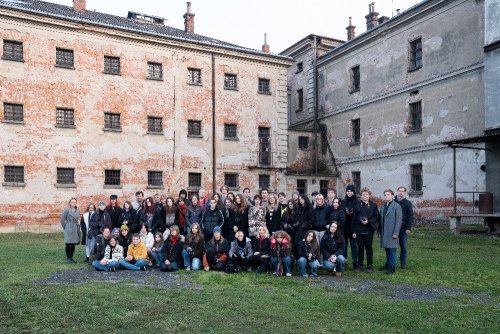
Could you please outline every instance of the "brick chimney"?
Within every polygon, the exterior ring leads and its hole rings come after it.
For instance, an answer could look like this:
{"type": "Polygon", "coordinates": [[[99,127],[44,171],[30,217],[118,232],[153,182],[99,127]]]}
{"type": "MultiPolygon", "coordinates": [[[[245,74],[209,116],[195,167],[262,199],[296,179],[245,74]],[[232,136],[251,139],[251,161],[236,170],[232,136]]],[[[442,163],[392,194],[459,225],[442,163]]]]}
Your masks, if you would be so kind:
{"type": "Polygon", "coordinates": [[[350,26],[346,27],[347,33],[347,40],[349,41],[355,38],[355,26],[352,25],[352,17],[349,17],[349,25],[350,26]]]}
{"type": "Polygon", "coordinates": [[[379,12],[375,12],[375,2],[371,2],[373,3],[369,4],[369,14],[365,16],[366,20],[367,30],[369,30],[373,28],[379,24],[378,19],[379,12]]]}
{"type": "Polygon", "coordinates": [[[391,19],[387,16],[383,16],[379,18],[378,19],[378,23],[381,24],[391,19]]]}
{"type": "Polygon", "coordinates": [[[86,0],[73,0],[73,7],[75,11],[83,12],[86,11],[86,0]]]}
{"type": "Polygon", "coordinates": [[[267,35],[265,32],[264,37],[264,44],[262,46],[262,52],[269,53],[270,53],[270,46],[271,45],[267,44],[267,35]]]}
{"type": "Polygon", "coordinates": [[[183,18],[184,16],[185,31],[189,33],[194,33],[194,18],[195,14],[191,13],[191,2],[187,2],[187,11],[184,15],[183,18]]]}

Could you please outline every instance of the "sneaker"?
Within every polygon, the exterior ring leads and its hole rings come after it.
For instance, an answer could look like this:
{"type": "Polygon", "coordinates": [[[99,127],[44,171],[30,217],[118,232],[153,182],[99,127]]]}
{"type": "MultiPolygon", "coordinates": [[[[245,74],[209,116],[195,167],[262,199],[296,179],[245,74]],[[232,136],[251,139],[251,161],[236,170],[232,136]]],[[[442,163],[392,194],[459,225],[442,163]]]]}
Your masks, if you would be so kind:
{"type": "Polygon", "coordinates": [[[286,273],[286,277],[291,277],[292,275],[292,273],[286,273]]]}
{"type": "Polygon", "coordinates": [[[141,269],[139,270],[143,271],[147,271],[146,266],[143,266],[139,268],[141,269]]]}
{"type": "Polygon", "coordinates": [[[370,266],[367,266],[366,271],[366,273],[372,273],[373,272],[373,268],[370,264],[370,266]]]}
{"type": "Polygon", "coordinates": [[[318,277],[318,274],[313,274],[309,275],[309,277],[314,278],[318,277]]]}
{"type": "MultiPolygon", "coordinates": [[[[310,276],[308,275],[302,275],[302,277],[307,278],[310,276]]],[[[288,274],[287,275],[288,277],[288,274]]]]}
{"type": "Polygon", "coordinates": [[[114,272],[116,272],[116,267],[112,266],[114,267],[111,267],[111,271],[114,272]]]}
{"type": "Polygon", "coordinates": [[[189,267],[190,266],[186,267],[185,268],[186,271],[190,271],[192,269],[189,267]]]}

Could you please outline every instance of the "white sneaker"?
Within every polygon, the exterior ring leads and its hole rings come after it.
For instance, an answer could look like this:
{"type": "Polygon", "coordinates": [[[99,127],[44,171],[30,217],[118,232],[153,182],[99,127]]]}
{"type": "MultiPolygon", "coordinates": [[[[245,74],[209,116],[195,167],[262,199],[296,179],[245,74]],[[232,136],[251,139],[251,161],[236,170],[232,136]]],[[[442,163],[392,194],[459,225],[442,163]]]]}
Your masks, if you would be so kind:
{"type": "Polygon", "coordinates": [[[286,273],[286,277],[290,277],[293,275],[290,273],[286,273]]]}
{"type": "Polygon", "coordinates": [[[185,267],[186,272],[187,271],[190,271],[192,269],[189,267],[185,267]]]}

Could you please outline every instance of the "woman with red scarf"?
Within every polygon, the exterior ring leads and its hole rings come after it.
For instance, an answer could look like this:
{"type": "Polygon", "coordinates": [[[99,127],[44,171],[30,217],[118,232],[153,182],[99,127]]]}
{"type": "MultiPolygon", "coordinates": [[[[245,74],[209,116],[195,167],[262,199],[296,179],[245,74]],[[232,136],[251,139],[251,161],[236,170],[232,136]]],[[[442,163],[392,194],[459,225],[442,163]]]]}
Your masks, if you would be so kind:
{"type": "Polygon", "coordinates": [[[170,235],[164,242],[160,252],[161,258],[160,267],[161,271],[177,271],[182,260],[182,254],[183,246],[178,226],[174,225],[170,227],[170,235]]]}

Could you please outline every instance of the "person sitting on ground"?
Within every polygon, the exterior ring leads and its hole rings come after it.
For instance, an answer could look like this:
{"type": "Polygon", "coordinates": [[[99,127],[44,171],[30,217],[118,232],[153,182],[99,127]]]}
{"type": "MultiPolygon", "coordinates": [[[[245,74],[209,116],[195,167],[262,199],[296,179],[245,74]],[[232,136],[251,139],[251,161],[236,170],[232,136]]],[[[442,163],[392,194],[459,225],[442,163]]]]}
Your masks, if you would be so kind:
{"type": "Polygon", "coordinates": [[[124,254],[127,254],[128,248],[131,242],[130,231],[128,226],[124,224],[124,225],[121,226],[120,231],[120,236],[118,239],[119,244],[123,247],[123,250],[124,254]]]}
{"type": "Polygon", "coordinates": [[[184,266],[186,270],[199,270],[202,262],[205,243],[203,234],[198,223],[192,223],[190,230],[185,239],[183,247],[182,255],[184,262],[184,266]]]}
{"type": "Polygon", "coordinates": [[[244,233],[242,231],[238,231],[235,235],[235,240],[231,242],[229,253],[229,260],[226,267],[226,272],[229,273],[239,272],[243,268],[249,268],[249,257],[253,255],[252,247],[250,239],[245,237],[244,233]]]}
{"type": "Polygon", "coordinates": [[[213,235],[212,239],[207,242],[206,247],[206,251],[203,258],[203,262],[204,270],[207,271],[214,269],[218,271],[224,271],[228,257],[229,245],[228,241],[223,238],[221,233],[221,229],[218,225],[213,228],[213,235]]]}
{"type": "Polygon", "coordinates": [[[146,224],[141,224],[140,229],[140,233],[139,233],[141,241],[145,245],[147,249],[149,254],[150,254],[154,243],[154,237],[152,233],[151,233],[146,224]]]}
{"type": "Polygon", "coordinates": [[[161,271],[176,271],[179,269],[179,265],[183,262],[182,255],[183,246],[182,239],[179,228],[176,224],[170,227],[170,234],[168,238],[164,241],[163,246],[160,252],[161,254],[161,260],[160,267],[161,271]]]}
{"type": "Polygon", "coordinates": [[[289,235],[284,231],[281,230],[274,233],[270,240],[271,246],[270,252],[271,258],[271,262],[276,276],[282,276],[284,271],[287,277],[292,276],[292,242],[289,235]]]}
{"type": "Polygon", "coordinates": [[[120,266],[126,269],[136,271],[141,270],[145,271],[146,267],[149,263],[149,260],[146,246],[142,242],[139,234],[133,234],[132,239],[132,244],[128,248],[127,257],[120,261],[120,266]]]}
{"type": "Polygon", "coordinates": [[[96,236],[94,246],[92,250],[90,255],[89,264],[96,260],[100,260],[104,257],[105,253],[105,249],[109,242],[111,235],[110,228],[108,227],[104,227],[102,232],[103,233],[96,236]]]}
{"type": "Polygon", "coordinates": [[[328,231],[324,235],[320,243],[320,247],[321,253],[323,257],[323,262],[324,268],[330,272],[335,274],[335,276],[340,277],[344,270],[347,259],[343,255],[346,247],[344,238],[342,232],[338,231],[338,223],[334,220],[330,225],[328,231]]]}
{"type": "Polygon", "coordinates": [[[160,267],[161,261],[161,250],[163,246],[164,242],[163,236],[161,232],[156,232],[154,238],[154,243],[152,248],[151,249],[151,255],[153,260],[156,267],[160,267]]]}
{"type": "Polygon", "coordinates": [[[271,246],[269,236],[269,232],[266,227],[260,226],[258,229],[258,236],[254,241],[252,246],[253,254],[249,257],[248,262],[252,266],[252,270],[257,270],[257,273],[266,273],[269,267],[270,257],[270,248],[271,246]]]}
{"type": "Polygon", "coordinates": [[[111,237],[108,244],[105,249],[105,254],[103,258],[99,260],[93,260],[92,265],[97,271],[115,271],[120,266],[119,261],[123,260],[124,256],[123,247],[119,245],[116,237],[111,237]]]}
{"type": "Polygon", "coordinates": [[[298,255],[299,253],[298,266],[302,277],[309,277],[308,270],[310,268],[310,277],[318,277],[317,270],[319,267],[320,252],[320,248],[318,242],[316,238],[316,234],[314,230],[310,230],[306,232],[305,238],[298,244],[298,255]]]}

